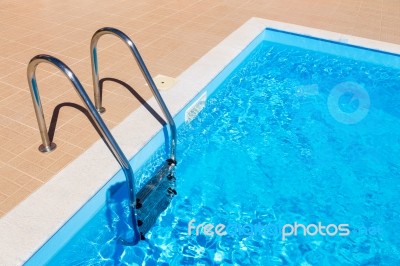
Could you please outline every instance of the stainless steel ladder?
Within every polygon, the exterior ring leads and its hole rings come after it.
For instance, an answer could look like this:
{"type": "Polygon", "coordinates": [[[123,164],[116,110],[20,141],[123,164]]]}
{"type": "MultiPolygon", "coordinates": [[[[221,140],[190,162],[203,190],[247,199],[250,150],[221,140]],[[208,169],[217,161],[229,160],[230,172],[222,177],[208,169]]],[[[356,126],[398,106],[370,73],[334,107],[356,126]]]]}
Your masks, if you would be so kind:
{"type": "Polygon", "coordinates": [[[140,233],[138,227],[138,223],[135,210],[137,201],[136,200],[134,175],[128,160],[120,148],[99,114],[77,77],[70,68],[57,58],[47,55],[37,55],[31,59],[28,65],[27,72],[28,81],[32,98],[36,116],[43,144],[38,147],[41,152],[50,152],[56,148],[56,144],[50,141],[46,125],[35,73],[37,66],[41,63],[48,63],[60,69],[70,81],[73,86],[88,110],[89,114],[96,126],[100,135],[120,165],[125,175],[129,191],[129,207],[133,231],[133,239],[131,240],[120,239],[124,245],[136,245],[140,239],[140,233]]]}
{"type": "Polygon", "coordinates": [[[96,31],[92,37],[90,46],[91,56],[92,73],[94,93],[95,103],[96,109],[101,113],[105,112],[105,109],[102,105],[102,97],[99,84],[99,72],[97,54],[97,43],[101,36],[109,34],[116,36],[122,40],[126,44],[130,50],[134,58],[144,77],[168,122],[171,134],[170,143],[171,152],[170,153],[170,157],[171,163],[176,164],[175,158],[176,156],[176,126],[171,114],[168,109],[157,88],[138,50],[133,42],[126,34],[119,30],[111,27],[105,27],[96,31]]]}
{"type": "Polygon", "coordinates": [[[94,92],[95,106],[99,113],[105,112],[105,108],[102,105],[102,93],[100,87],[97,51],[97,44],[100,38],[104,35],[110,34],[115,36],[122,40],[128,47],[152,92],[168,123],[171,135],[170,140],[170,151],[169,158],[158,169],[155,174],[137,194],[136,202],[136,206],[138,217],[138,221],[141,239],[144,239],[144,236],[155,222],[160,213],[167,208],[173,196],[176,195],[174,169],[177,163],[176,158],[176,140],[177,136],[175,123],[170,112],[160,94],[138,50],[132,40],[126,34],[119,30],[111,27],[105,27],[96,31],[92,37],[90,47],[93,84],[94,92]]]}

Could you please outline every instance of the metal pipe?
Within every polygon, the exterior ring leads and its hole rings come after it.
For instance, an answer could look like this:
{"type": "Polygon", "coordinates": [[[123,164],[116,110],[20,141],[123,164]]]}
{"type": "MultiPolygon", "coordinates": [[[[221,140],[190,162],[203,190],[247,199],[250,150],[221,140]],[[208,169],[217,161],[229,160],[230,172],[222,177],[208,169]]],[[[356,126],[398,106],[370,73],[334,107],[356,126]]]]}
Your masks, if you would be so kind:
{"type": "Polygon", "coordinates": [[[137,64],[138,65],[152,92],[163,112],[163,113],[167,120],[170,127],[171,135],[170,145],[171,149],[170,158],[174,162],[176,163],[176,138],[177,136],[175,123],[151,76],[138,50],[130,38],[120,30],[110,27],[105,27],[96,31],[91,40],[90,51],[91,55],[92,73],[94,93],[95,103],[96,109],[101,113],[105,111],[104,107],[102,107],[102,102],[100,89],[99,84],[98,62],[97,55],[97,43],[101,36],[108,34],[114,35],[118,37],[125,43],[126,43],[135,59],[137,64]]]}
{"type": "Polygon", "coordinates": [[[28,65],[27,73],[28,81],[33,101],[33,103],[43,144],[41,145],[45,151],[50,151],[54,149],[51,142],[50,142],[45,121],[35,74],[37,66],[41,63],[48,63],[60,69],[68,78],[86,107],[102,138],[120,165],[125,175],[129,191],[130,209],[132,226],[134,233],[132,241],[123,240],[123,243],[127,245],[134,245],[138,243],[140,239],[140,234],[138,228],[135,208],[136,204],[135,185],[133,172],[128,160],[118,145],[99,114],[93,104],[80,82],[70,68],[57,58],[47,55],[37,55],[31,59],[28,65]]]}

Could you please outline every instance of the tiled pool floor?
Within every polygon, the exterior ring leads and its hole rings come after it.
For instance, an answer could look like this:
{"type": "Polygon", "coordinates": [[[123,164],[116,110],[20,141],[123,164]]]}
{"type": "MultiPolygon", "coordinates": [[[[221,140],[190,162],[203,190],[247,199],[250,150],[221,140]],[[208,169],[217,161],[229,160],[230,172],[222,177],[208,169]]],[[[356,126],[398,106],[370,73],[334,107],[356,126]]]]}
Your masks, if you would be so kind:
{"type": "MultiPolygon", "coordinates": [[[[118,28],[130,36],[139,48],[153,76],[159,74],[176,77],[214,46],[251,17],[258,17],[286,22],[388,42],[400,44],[400,0],[369,1],[365,0],[323,0],[319,1],[271,0],[202,0],[184,1],[180,0],[118,1],[43,1],[1,0],[0,6],[0,216],[6,213],[76,158],[99,138],[96,132],[83,114],[75,108],[61,108],[54,141],[59,147],[50,154],[43,155],[37,151],[40,139],[26,77],[26,65],[35,54],[44,53],[56,56],[70,66],[92,97],[93,92],[91,81],[89,45],[92,34],[101,27],[110,26],[118,28]]],[[[99,41],[99,61],[101,77],[113,77],[129,83],[147,100],[151,95],[125,46],[116,37],[106,36],[99,41]]],[[[40,65],[37,74],[46,120],[49,125],[54,107],[63,102],[81,103],[64,76],[49,65],[40,65]]],[[[109,126],[113,127],[139,106],[139,102],[126,90],[115,83],[105,83],[104,104],[108,109],[103,117],[109,126]]]]}

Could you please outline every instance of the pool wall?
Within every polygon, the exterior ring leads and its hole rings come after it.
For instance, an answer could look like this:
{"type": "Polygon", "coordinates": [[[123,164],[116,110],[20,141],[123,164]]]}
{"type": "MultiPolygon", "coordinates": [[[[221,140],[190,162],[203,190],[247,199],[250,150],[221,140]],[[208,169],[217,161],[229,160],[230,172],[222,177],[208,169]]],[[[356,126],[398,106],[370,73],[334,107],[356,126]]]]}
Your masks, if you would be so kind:
{"type": "MultiPolygon", "coordinates": [[[[27,260],[71,218],[81,207],[106,185],[110,178],[121,169],[101,139],[83,154],[0,220],[0,230],[2,241],[0,245],[0,251],[8,256],[2,256],[0,264],[11,265],[23,264],[27,260]]],[[[161,93],[167,105],[174,116],[191,103],[210,82],[259,35],[263,33],[266,28],[271,28],[344,43],[348,45],[354,45],[396,54],[400,54],[400,46],[392,44],[294,25],[256,18],[252,18],[229,36],[178,77],[175,86],[169,90],[161,93]]],[[[156,138],[155,144],[144,146],[161,130],[160,124],[150,115],[143,105],[112,130],[113,134],[128,158],[132,158],[136,154],[134,165],[135,169],[158,147],[163,140],[162,134],[156,138]],[[148,150],[141,150],[145,146],[148,150]]],[[[178,125],[183,122],[183,112],[175,118],[178,125]]],[[[153,97],[149,102],[154,109],[159,110],[153,97]]]]}

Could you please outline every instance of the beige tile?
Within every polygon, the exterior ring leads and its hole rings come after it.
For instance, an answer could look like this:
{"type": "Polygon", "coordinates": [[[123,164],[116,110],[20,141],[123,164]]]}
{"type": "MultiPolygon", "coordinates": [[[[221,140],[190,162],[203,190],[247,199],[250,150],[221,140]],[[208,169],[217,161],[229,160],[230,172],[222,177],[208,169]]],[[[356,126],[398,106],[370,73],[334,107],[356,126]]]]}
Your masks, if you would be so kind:
{"type": "Polygon", "coordinates": [[[356,34],[355,35],[359,37],[367,38],[371,39],[375,39],[379,40],[381,35],[380,32],[375,31],[367,28],[362,28],[364,29],[358,29],[356,34]]]}
{"type": "Polygon", "coordinates": [[[6,87],[13,88],[13,94],[14,94],[22,90],[28,90],[29,86],[27,80],[27,78],[26,67],[22,67],[4,77],[0,79],[1,85],[2,87],[6,87]]]}
{"type": "Polygon", "coordinates": [[[75,45],[75,42],[72,41],[61,37],[56,37],[58,38],[51,39],[51,40],[40,43],[35,43],[32,45],[36,48],[43,49],[41,50],[48,51],[53,53],[57,53],[66,49],[67,48],[75,45]]]}
{"type": "Polygon", "coordinates": [[[55,38],[63,37],[69,33],[76,30],[76,28],[72,27],[67,26],[69,25],[63,24],[64,25],[51,24],[51,27],[47,28],[43,30],[37,31],[38,32],[43,33],[47,35],[53,36],[55,38]]]}
{"type": "MultiPolygon", "coordinates": [[[[35,178],[44,183],[51,179],[56,173],[57,172],[53,172],[47,169],[43,169],[41,172],[37,173],[36,172],[35,178]]],[[[62,168],[62,166],[60,166],[59,169],[60,171],[62,168]]]]}
{"type": "Polygon", "coordinates": [[[18,26],[14,26],[14,24],[9,24],[6,30],[3,30],[1,33],[1,38],[11,41],[15,41],[21,38],[22,37],[30,35],[34,33],[34,31],[26,29],[22,27],[18,26]]]}
{"type": "Polygon", "coordinates": [[[59,171],[70,163],[74,158],[74,157],[68,154],[66,154],[58,160],[56,161],[52,164],[47,167],[47,171],[48,170],[51,172],[55,173],[59,171]]]}
{"type": "MultiPolygon", "coordinates": [[[[84,149],[86,149],[92,145],[95,144],[93,143],[99,139],[99,136],[95,135],[84,135],[86,136],[82,136],[77,144],[80,147],[84,149]]],[[[72,155],[71,157],[73,158],[72,155]]],[[[125,115],[127,115],[126,113],[125,115]]]]}
{"type": "Polygon", "coordinates": [[[15,156],[14,154],[3,148],[0,148],[0,161],[3,162],[7,163],[10,160],[15,156]]]}
{"type": "MultiPolygon", "coordinates": [[[[34,164],[41,168],[45,168],[55,161],[49,154],[40,152],[35,148],[38,146],[36,142],[31,142],[31,146],[33,143],[34,149],[28,149],[19,154],[18,158],[22,159],[29,163],[34,164]]],[[[40,140],[39,136],[33,136],[35,140],[40,140]]]]}
{"type": "Polygon", "coordinates": [[[18,156],[11,160],[10,160],[8,164],[14,168],[15,168],[26,174],[34,176],[37,176],[40,172],[44,170],[44,168],[37,165],[18,156]]]}
{"type": "Polygon", "coordinates": [[[218,1],[198,1],[184,9],[184,11],[193,13],[194,14],[199,14],[208,12],[211,9],[219,5],[218,1]]]}
{"type": "Polygon", "coordinates": [[[2,202],[0,204],[0,210],[5,213],[9,211],[14,207],[17,205],[31,194],[31,192],[23,188],[21,188],[12,195],[2,202]]]}
{"type": "Polygon", "coordinates": [[[182,71],[181,69],[174,66],[165,66],[165,64],[161,64],[155,63],[153,65],[152,63],[150,67],[152,75],[155,76],[159,74],[160,74],[171,77],[176,77],[183,72],[182,71]]]}
{"type": "Polygon", "coordinates": [[[228,5],[220,4],[222,5],[218,5],[211,8],[206,12],[207,16],[211,17],[215,19],[219,19],[223,17],[228,17],[236,11],[236,8],[228,5]]]}
{"type": "MultiPolygon", "coordinates": [[[[52,12],[47,9],[44,9],[43,11],[42,9],[38,16],[40,19],[46,22],[50,25],[62,25],[68,21],[76,19],[79,19],[79,14],[69,14],[62,12],[52,12]]],[[[31,14],[31,16],[35,16],[35,14],[31,14]]]]}
{"type": "MultiPolygon", "coordinates": [[[[158,14],[152,11],[140,15],[136,17],[135,18],[135,19],[143,21],[148,23],[151,24],[157,23],[163,20],[170,15],[161,13],[162,14],[158,14]]],[[[170,11],[175,13],[177,13],[174,11],[170,11]]]]}
{"type": "MultiPolygon", "coordinates": [[[[4,178],[0,178],[0,193],[1,193],[7,196],[10,196],[20,189],[20,186],[9,180],[4,178]]],[[[3,166],[0,170],[2,172],[4,167],[3,166]]],[[[17,171],[16,169],[15,171],[17,171]]]]}
{"type": "Polygon", "coordinates": [[[46,21],[37,18],[29,17],[31,18],[23,17],[17,21],[13,22],[20,27],[24,28],[25,30],[34,31],[44,31],[47,29],[52,27],[53,26],[46,21]]]}
{"type": "Polygon", "coordinates": [[[174,0],[164,1],[163,5],[169,9],[173,9],[179,11],[184,9],[192,5],[193,5],[194,1],[190,1],[174,0]]]}
{"type": "Polygon", "coordinates": [[[90,55],[90,50],[89,48],[90,42],[86,42],[88,43],[86,45],[82,44],[78,44],[70,46],[69,45],[66,49],[58,51],[57,53],[61,55],[63,57],[67,57],[79,60],[79,61],[89,57],[90,55]]]}
{"type": "Polygon", "coordinates": [[[206,29],[206,32],[211,35],[216,36],[225,36],[230,34],[231,33],[236,29],[235,24],[231,24],[217,23],[206,29]]]}
{"type": "Polygon", "coordinates": [[[31,178],[31,180],[26,184],[25,184],[23,188],[31,192],[33,192],[38,189],[38,188],[44,184],[44,183],[36,179],[31,178]]]}
{"type": "Polygon", "coordinates": [[[283,11],[285,11],[289,9],[289,8],[293,6],[293,2],[291,1],[286,0],[282,1],[276,1],[270,2],[272,3],[268,6],[271,8],[279,9],[283,11]]]}
{"type": "Polygon", "coordinates": [[[21,63],[15,61],[11,59],[2,58],[0,61],[0,82],[2,78],[9,75],[14,72],[18,70],[21,70],[25,68],[25,65],[21,63]]]}
{"type": "Polygon", "coordinates": [[[0,193],[0,203],[4,201],[4,200],[8,198],[8,196],[4,194],[0,193]]]}
{"type": "Polygon", "coordinates": [[[396,29],[400,28],[397,26],[400,25],[400,16],[384,15],[382,18],[382,27],[386,27],[390,29],[396,29]]]}
{"type": "Polygon", "coordinates": [[[4,170],[0,170],[2,175],[2,176],[18,185],[22,187],[29,183],[32,178],[32,176],[28,175],[17,170],[16,169],[9,166],[6,166],[4,170]]]}
{"type": "Polygon", "coordinates": [[[89,31],[78,29],[74,29],[67,33],[62,35],[63,38],[80,44],[86,48],[86,50],[89,50],[90,42],[91,38],[94,33],[89,31]]]}
{"type": "Polygon", "coordinates": [[[3,8],[0,12],[0,22],[9,24],[11,23],[10,20],[14,19],[17,15],[13,13],[9,12],[3,8]]]}
{"type": "Polygon", "coordinates": [[[396,35],[389,34],[383,33],[380,38],[380,40],[386,42],[393,43],[397,44],[400,43],[400,36],[396,35]]]}
{"type": "Polygon", "coordinates": [[[11,60],[14,56],[14,55],[27,50],[30,48],[28,45],[23,44],[19,42],[13,41],[11,41],[1,45],[0,50],[1,48],[1,55],[6,58],[11,58],[11,60]]]}
{"type": "Polygon", "coordinates": [[[179,11],[175,9],[170,7],[169,5],[164,5],[166,6],[161,6],[157,8],[152,11],[150,11],[151,13],[161,17],[166,17],[173,16],[179,11]]]}
{"type": "MultiPolygon", "coordinates": [[[[21,90],[19,88],[6,83],[0,81],[0,102],[3,101],[9,97],[15,94],[21,90]]],[[[4,78],[1,80],[4,81],[4,78]]]]}
{"type": "Polygon", "coordinates": [[[141,55],[143,59],[147,62],[150,61],[158,61],[162,59],[162,58],[170,53],[174,50],[175,50],[179,47],[179,43],[177,46],[171,45],[171,49],[167,49],[167,46],[164,47],[160,45],[159,48],[155,48],[155,47],[159,47],[157,45],[153,45],[153,44],[150,46],[148,46],[142,49],[141,50],[141,55]]]}
{"type": "Polygon", "coordinates": [[[159,63],[164,64],[168,64],[172,66],[177,68],[184,69],[188,67],[195,62],[198,58],[199,57],[191,56],[185,56],[178,52],[173,52],[171,53],[163,58],[163,59],[159,61],[159,63]]]}
{"type": "Polygon", "coordinates": [[[32,47],[39,43],[39,44],[42,43],[47,42],[57,37],[55,37],[55,36],[41,32],[34,32],[29,35],[20,36],[20,38],[17,38],[16,41],[22,44],[32,47]]]}
{"type": "MultiPolygon", "coordinates": [[[[57,145],[57,149],[56,149],[58,153],[52,154],[55,152],[50,153],[48,157],[51,157],[53,162],[57,161],[55,160],[59,160],[66,155],[70,155],[75,157],[73,158],[75,158],[82,153],[85,149],[83,149],[77,146],[76,143],[71,142],[67,140],[65,140],[57,135],[57,137],[55,141],[57,145]]],[[[50,160],[49,163],[53,163],[50,160]]],[[[47,164],[47,166],[51,165],[47,164]]]]}

